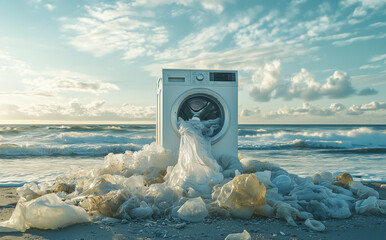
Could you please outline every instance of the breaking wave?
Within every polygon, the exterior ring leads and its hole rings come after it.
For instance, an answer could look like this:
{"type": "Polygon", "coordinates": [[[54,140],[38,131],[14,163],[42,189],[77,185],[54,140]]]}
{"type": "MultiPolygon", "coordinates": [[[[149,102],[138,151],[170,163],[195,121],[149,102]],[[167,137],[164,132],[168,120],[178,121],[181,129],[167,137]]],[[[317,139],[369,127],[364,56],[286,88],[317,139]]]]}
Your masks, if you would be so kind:
{"type": "Polygon", "coordinates": [[[9,158],[38,157],[36,156],[43,157],[71,156],[82,156],[101,157],[105,156],[110,153],[123,153],[126,151],[137,151],[142,148],[142,146],[131,143],[127,144],[113,145],[93,146],[40,146],[28,145],[6,144],[0,144],[0,158],[9,158]]]}
{"type": "Polygon", "coordinates": [[[151,143],[156,139],[153,137],[140,136],[136,135],[129,137],[123,136],[119,136],[100,134],[91,133],[75,132],[70,132],[68,133],[61,133],[54,139],[58,142],[64,144],[71,144],[88,143],[92,144],[99,143],[110,143],[121,144],[125,143],[140,144],[142,145],[151,143]]]}
{"type": "MultiPolygon", "coordinates": [[[[361,127],[350,130],[328,131],[283,131],[283,130],[275,132],[259,132],[253,135],[251,134],[239,135],[239,149],[300,149],[304,148],[321,149],[344,149],[348,150],[350,149],[358,153],[367,153],[383,151],[386,147],[386,132],[375,131],[366,127],[361,127]]],[[[245,132],[253,133],[252,129],[245,132]]]]}

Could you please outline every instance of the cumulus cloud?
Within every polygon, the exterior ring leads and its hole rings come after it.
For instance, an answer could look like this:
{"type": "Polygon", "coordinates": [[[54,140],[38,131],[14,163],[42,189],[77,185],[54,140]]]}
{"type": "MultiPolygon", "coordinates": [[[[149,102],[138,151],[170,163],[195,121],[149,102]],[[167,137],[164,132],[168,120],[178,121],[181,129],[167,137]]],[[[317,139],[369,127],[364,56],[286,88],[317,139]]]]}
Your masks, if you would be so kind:
{"type": "Polygon", "coordinates": [[[365,113],[365,112],[372,111],[385,110],[386,108],[386,103],[384,102],[378,102],[374,101],[367,104],[357,105],[355,104],[350,107],[347,112],[347,114],[352,115],[361,115],[365,113]]]}
{"type": "Polygon", "coordinates": [[[260,82],[257,84],[255,84],[251,87],[249,92],[251,97],[256,101],[266,102],[270,100],[278,84],[281,70],[280,65],[280,61],[276,60],[271,63],[265,64],[264,68],[260,69],[256,71],[252,78],[252,82],[260,82]]]}
{"type": "Polygon", "coordinates": [[[332,76],[331,76],[327,78],[327,82],[321,87],[321,95],[324,95],[334,99],[339,98],[344,98],[348,96],[353,94],[355,91],[352,86],[350,78],[347,73],[339,71],[335,71],[332,76]]]}
{"type": "Polygon", "coordinates": [[[287,106],[279,109],[275,111],[270,112],[266,114],[263,114],[263,117],[268,118],[275,118],[285,116],[304,116],[308,115],[323,116],[332,116],[336,113],[341,112],[345,110],[345,106],[339,103],[335,103],[331,104],[328,108],[324,107],[311,106],[309,103],[303,103],[302,106],[291,107],[287,107],[287,106]]]}
{"type": "Polygon", "coordinates": [[[120,121],[143,120],[155,120],[155,106],[138,106],[131,104],[124,104],[119,107],[109,107],[104,100],[95,101],[89,104],[82,103],[77,100],[72,100],[65,104],[41,104],[23,107],[13,104],[0,104],[0,115],[3,120],[11,119],[14,120],[62,120],[103,121],[113,121],[111,120],[120,121]]]}
{"type": "Polygon", "coordinates": [[[301,69],[301,71],[288,80],[281,79],[280,61],[276,60],[271,63],[267,63],[261,68],[256,71],[252,78],[252,85],[249,89],[249,95],[256,101],[266,102],[271,100],[271,98],[282,98],[287,100],[291,100],[294,98],[300,98],[309,101],[318,99],[324,96],[334,99],[340,98],[344,98],[354,93],[355,89],[352,87],[351,80],[347,73],[339,71],[335,71],[330,77],[328,77],[323,85],[315,81],[313,76],[305,69],[301,69]]]}
{"type": "Polygon", "coordinates": [[[366,89],[362,89],[358,94],[360,96],[365,96],[374,95],[378,94],[378,91],[373,88],[364,88],[366,89]]]}

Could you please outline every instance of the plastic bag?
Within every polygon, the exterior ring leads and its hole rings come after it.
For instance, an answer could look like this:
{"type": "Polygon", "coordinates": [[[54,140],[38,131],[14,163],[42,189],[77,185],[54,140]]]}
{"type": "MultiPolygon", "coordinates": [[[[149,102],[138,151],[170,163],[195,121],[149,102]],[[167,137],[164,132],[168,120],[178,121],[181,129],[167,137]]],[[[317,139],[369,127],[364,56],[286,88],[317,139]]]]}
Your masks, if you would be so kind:
{"type": "Polygon", "coordinates": [[[27,229],[31,228],[46,229],[53,229],[62,228],[74,224],[87,222],[89,221],[89,217],[87,213],[83,208],[71,205],[64,202],[55,194],[51,193],[30,201],[26,202],[22,200],[19,201],[10,219],[7,221],[0,223],[0,232],[12,232],[19,231],[23,232],[27,229]]]}
{"type": "Polygon", "coordinates": [[[207,139],[205,139],[201,133],[200,129],[196,129],[192,123],[194,120],[186,122],[181,122],[179,131],[181,135],[180,147],[178,161],[171,171],[171,172],[166,175],[166,183],[172,186],[179,186],[183,188],[187,188],[191,187],[195,190],[200,192],[204,195],[210,195],[212,187],[223,181],[223,176],[221,173],[221,168],[211,154],[211,146],[207,139]]]}
{"type": "Polygon", "coordinates": [[[241,218],[250,218],[256,209],[266,204],[265,197],[266,189],[264,185],[258,181],[254,174],[243,174],[237,176],[231,181],[224,185],[221,189],[217,199],[219,206],[229,209],[232,215],[241,218]]]}
{"type": "Polygon", "coordinates": [[[227,240],[251,240],[251,235],[245,230],[241,233],[235,233],[227,235],[228,236],[224,239],[227,240]]]}
{"type": "Polygon", "coordinates": [[[198,198],[194,198],[187,201],[181,206],[177,212],[178,213],[178,217],[186,221],[193,222],[199,222],[203,221],[206,216],[208,215],[208,211],[204,202],[201,197],[196,197],[198,198]]]}

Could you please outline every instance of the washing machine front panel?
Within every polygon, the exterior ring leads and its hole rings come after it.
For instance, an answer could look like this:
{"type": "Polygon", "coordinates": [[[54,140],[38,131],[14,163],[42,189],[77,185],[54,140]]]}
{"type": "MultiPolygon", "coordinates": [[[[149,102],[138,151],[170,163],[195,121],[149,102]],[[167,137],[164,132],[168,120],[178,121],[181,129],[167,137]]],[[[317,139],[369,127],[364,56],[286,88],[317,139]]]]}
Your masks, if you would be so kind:
{"type": "Polygon", "coordinates": [[[179,116],[186,121],[195,117],[201,120],[208,120],[219,119],[219,128],[214,130],[211,138],[212,146],[212,154],[216,157],[225,154],[237,157],[238,127],[238,99],[237,76],[237,71],[204,70],[163,69],[162,78],[158,87],[157,110],[157,143],[174,152],[179,152],[180,139],[177,121],[179,116]]]}

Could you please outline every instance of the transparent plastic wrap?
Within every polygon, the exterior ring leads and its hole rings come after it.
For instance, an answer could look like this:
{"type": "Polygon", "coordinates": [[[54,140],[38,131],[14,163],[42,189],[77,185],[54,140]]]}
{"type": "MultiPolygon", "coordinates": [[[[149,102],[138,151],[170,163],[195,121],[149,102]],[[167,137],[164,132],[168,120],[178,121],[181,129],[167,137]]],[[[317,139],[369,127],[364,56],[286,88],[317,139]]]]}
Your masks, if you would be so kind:
{"type": "Polygon", "coordinates": [[[221,167],[213,157],[211,153],[210,144],[206,138],[201,134],[201,130],[198,128],[200,123],[194,120],[191,120],[187,122],[181,121],[179,130],[181,137],[180,147],[178,161],[171,171],[165,177],[167,184],[174,186],[179,186],[183,188],[191,188],[205,195],[210,195],[213,186],[223,181],[223,176],[221,172],[221,167]]]}
{"type": "Polygon", "coordinates": [[[179,209],[177,212],[178,213],[178,217],[186,221],[193,222],[202,222],[208,214],[208,211],[204,202],[201,197],[197,197],[197,198],[190,199],[183,204],[179,209]]]}
{"type": "Polygon", "coordinates": [[[27,202],[22,200],[19,201],[11,217],[8,221],[0,223],[0,232],[10,232],[19,231],[23,232],[27,229],[31,228],[48,229],[56,229],[65,227],[74,224],[87,222],[90,220],[88,214],[83,208],[71,205],[64,202],[55,194],[51,193],[27,202]]]}
{"type": "Polygon", "coordinates": [[[251,240],[251,235],[245,230],[241,233],[235,233],[227,235],[228,236],[224,239],[227,240],[251,240]]]}
{"type": "Polygon", "coordinates": [[[254,174],[243,174],[237,176],[231,181],[225,184],[221,189],[217,199],[219,206],[229,209],[229,210],[233,216],[241,218],[250,218],[254,212],[258,210],[258,208],[266,204],[265,197],[266,189],[264,185],[258,181],[254,174]]]}

